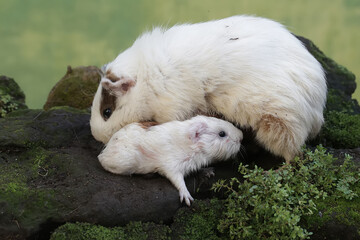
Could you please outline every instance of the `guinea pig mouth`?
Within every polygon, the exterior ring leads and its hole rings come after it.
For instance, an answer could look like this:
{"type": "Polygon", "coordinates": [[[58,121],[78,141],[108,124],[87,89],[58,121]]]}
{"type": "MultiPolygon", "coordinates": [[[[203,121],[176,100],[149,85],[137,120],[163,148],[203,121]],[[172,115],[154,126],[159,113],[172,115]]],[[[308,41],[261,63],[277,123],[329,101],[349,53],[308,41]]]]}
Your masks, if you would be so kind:
{"type": "Polygon", "coordinates": [[[241,143],[236,141],[234,141],[234,143],[232,147],[231,151],[234,157],[235,156],[236,156],[239,151],[240,153],[241,149],[241,143]]]}

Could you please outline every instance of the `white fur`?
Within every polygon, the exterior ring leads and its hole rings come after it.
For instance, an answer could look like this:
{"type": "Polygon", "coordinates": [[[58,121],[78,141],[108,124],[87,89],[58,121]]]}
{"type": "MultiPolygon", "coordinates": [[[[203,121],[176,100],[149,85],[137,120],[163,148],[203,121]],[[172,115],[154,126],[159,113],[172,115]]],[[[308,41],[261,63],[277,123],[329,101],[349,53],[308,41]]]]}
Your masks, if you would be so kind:
{"type": "Polygon", "coordinates": [[[198,116],[186,121],[173,121],[158,125],[145,129],[138,123],[133,123],[126,126],[114,134],[98,158],[102,166],[107,170],[113,173],[127,175],[135,173],[142,174],[157,172],[167,177],[179,191],[181,201],[185,200],[188,206],[193,199],[186,187],[184,180],[184,176],[216,161],[224,160],[228,159],[240,150],[240,143],[243,137],[242,132],[230,123],[222,120],[210,117],[198,116]],[[222,137],[218,135],[221,131],[225,132],[226,136],[222,137]]]}
{"type": "MultiPolygon", "coordinates": [[[[245,16],[236,16],[203,23],[178,25],[167,30],[158,28],[144,34],[136,40],[134,44],[106,66],[106,71],[110,71],[116,76],[131,79],[135,84],[126,92],[118,92],[117,97],[117,108],[107,121],[103,120],[99,111],[102,86],[101,83],[93,101],[91,123],[91,130],[96,139],[106,143],[117,130],[130,123],[151,120],[162,123],[174,120],[185,120],[199,113],[220,113],[229,121],[236,123],[242,127],[250,127],[255,131],[257,140],[273,153],[284,157],[288,162],[297,154],[307,138],[318,133],[323,123],[323,109],[325,104],[327,88],[323,70],[321,66],[296,37],[278,23],[264,18],[245,16]]],[[[111,82],[105,76],[100,82],[111,82]]]]}

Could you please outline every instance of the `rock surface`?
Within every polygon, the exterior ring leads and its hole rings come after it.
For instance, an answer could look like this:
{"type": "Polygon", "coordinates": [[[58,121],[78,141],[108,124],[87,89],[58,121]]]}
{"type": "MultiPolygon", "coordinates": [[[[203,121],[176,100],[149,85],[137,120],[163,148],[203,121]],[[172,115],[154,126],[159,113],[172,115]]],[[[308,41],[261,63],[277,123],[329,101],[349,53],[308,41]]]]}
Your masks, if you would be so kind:
{"type": "Polygon", "coordinates": [[[61,222],[74,221],[84,221],[109,226],[121,224],[131,220],[168,220],[180,205],[177,192],[164,178],[158,178],[148,179],[143,176],[136,176],[128,177],[118,176],[105,172],[98,163],[97,156],[102,146],[92,139],[88,123],[89,119],[89,113],[73,112],[60,109],[46,112],[37,110],[27,110],[1,120],[0,125],[1,172],[0,213],[0,229],[3,234],[20,234],[24,237],[28,237],[40,230],[41,225],[49,221],[61,222]],[[29,208],[29,204],[46,205],[29,208]],[[164,205],[169,207],[164,209],[164,205]]]}
{"type": "Polygon", "coordinates": [[[101,70],[95,66],[83,67],[71,68],[69,65],[67,71],[65,75],[53,88],[49,94],[46,102],[43,109],[47,110],[55,106],[68,106],[80,109],[85,109],[90,107],[92,103],[93,97],[96,91],[101,78],[101,70]]]}
{"type": "MultiPolygon", "coordinates": [[[[95,141],[91,135],[89,124],[89,113],[70,108],[56,108],[49,111],[35,110],[24,110],[11,113],[4,119],[0,119],[0,240],[7,236],[16,236],[20,239],[31,236],[52,224],[79,221],[100,224],[106,226],[114,226],[124,224],[130,221],[169,221],[180,206],[179,196],[177,191],[168,180],[157,175],[151,176],[120,176],[109,173],[102,169],[96,158],[102,148],[102,144],[95,141]]],[[[195,191],[199,186],[197,178],[193,176],[188,179],[189,191],[196,197],[195,191]]],[[[204,191],[209,190],[203,185],[204,191]]],[[[228,175],[219,173],[219,176],[228,175]]]]}

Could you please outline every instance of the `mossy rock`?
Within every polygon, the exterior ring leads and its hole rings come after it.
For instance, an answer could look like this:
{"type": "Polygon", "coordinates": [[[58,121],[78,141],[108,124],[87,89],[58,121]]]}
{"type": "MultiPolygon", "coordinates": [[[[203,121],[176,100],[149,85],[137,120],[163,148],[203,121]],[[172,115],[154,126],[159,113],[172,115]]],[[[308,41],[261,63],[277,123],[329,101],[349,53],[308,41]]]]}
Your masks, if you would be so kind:
{"type": "Polygon", "coordinates": [[[98,223],[105,226],[126,224],[130,221],[169,221],[180,205],[178,192],[166,178],[158,177],[149,178],[142,176],[119,176],[105,171],[99,163],[97,157],[103,146],[92,137],[89,124],[90,113],[69,107],[55,107],[48,111],[27,109],[13,112],[0,120],[0,239],[41,239],[44,233],[53,230],[51,226],[74,221],[98,223]]]}
{"type": "Polygon", "coordinates": [[[346,68],[326,56],[322,51],[318,49],[316,45],[308,39],[297,36],[304,44],[308,50],[321,64],[325,71],[328,88],[326,107],[324,113],[325,122],[321,131],[317,138],[309,142],[310,145],[316,145],[320,143],[327,147],[340,148],[355,148],[360,147],[360,107],[356,99],[351,99],[356,87],[355,75],[346,68]]]}
{"type": "Polygon", "coordinates": [[[55,154],[55,152],[46,150],[40,147],[37,147],[16,156],[8,153],[0,152],[0,193],[1,219],[0,238],[3,239],[7,236],[15,235],[19,235],[18,239],[22,239],[25,236],[29,236],[39,230],[41,225],[45,219],[49,219],[58,216],[59,204],[55,199],[55,190],[51,186],[37,185],[36,183],[45,179],[51,179],[56,176],[56,171],[60,170],[60,166],[56,163],[62,159],[62,156],[55,154]]]}
{"type": "Polygon", "coordinates": [[[56,230],[51,236],[50,240],[66,240],[68,239],[77,240],[102,239],[107,240],[122,240],[120,239],[129,240],[165,240],[170,239],[169,237],[170,229],[166,225],[162,225],[153,223],[131,222],[124,227],[119,227],[107,228],[102,226],[86,223],[68,223],[56,229],[56,230]]]}
{"type": "MultiPolygon", "coordinates": [[[[356,239],[360,239],[360,198],[358,197],[352,200],[348,200],[344,198],[338,198],[331,196],[325,199],[319,199],[314,202],[317,206],[317,212],[310,216],[306,217],[306,221],[308,226],[308,229],[314,233],[310,239],[330,239],[331,235],[334,239],[351,240],[356,239]]],[[[357,183],[357,188],[356,192],[360,197],[360,183],[357,183]]]]}
{"type": "Polygon", "coordinates": [[[344,110],[359,114],[360,112],[360,107],[358,103],[355,99],[352,99],[352,95],[355,91],[356,87],[355,75],[345,67],[337,63],[333,60],[329,58],[311,41],[303,37],[297,36],[303,43],[308,50],[321,64],[324,70],[325,71],[328,89],[327,102],[325,111],[344,111],[344,110]]]}
{"type": "Polygon", "coordinates": [[[320,134],[321,141],[328,147],[341,148],[356,148],[360,147],[360,114],[352,115],[343,112],[331,111],[326,111],[325,116],[326,120],[324,125],[320,134]]]}
{"type": "Polygon", "coordinates": [[[27,107],[25,103],[25,96],[23,92],[20,88],[18,84],[14,81],[14,79],[6,77],[7,76],[0,76],[0,118],[13,111],[19,109],[26,109],[27,107]]]}
{"type": "MultiPolygon", "coordinates": [[[[297,36],[304,44],[308,50],[321,64],[326,74],[326,78],[328,87],[328,93],[338,95],[340,102],[346,102],[352,106],[355,112],[360,113],[360,108],[356,100],[353,100],[351,97],[355,91],[356,87],[355,75],[351,72],[345,67],[337,63],[333,60],[329,58],[311,41],[305,38],[297,36]]],[[[327,110],[338,110],[335,105],[333,108],[333,104],[338,104],[339,100],[338,102],[328,102],[327,106],[327,110]]],[[[328,100],[333,98],[328,96],[328,100]]]]}
{"type": "Polygon", "coordinates": [[[27,109],[15,111],[8,114],[6,118],[0,119],[0,149],[26,148],[30,145],[40,145],[44,147],[61,147],[68,146],[72,143],[74,139],[80,139],[84,137],[88,139],[93,139],[89,133],[89,126],[88,124],[90,116],[88,112],[68,107],[57,107],[48,111],[27,109]]]}
{"type": "Polygon", "coordinates": [[[185,240],[189,239],[196,240],[200,240],[204,239],[213,240],[227,239],[229,238],[221,234],[217,229],[217,227],[222,216],[222,213],[225,209],[222,200],[213,199],[211,200],[195,200],[190,208],[186,207],[179,209],[174,217],[174,222],[171,227],[172,232],[171,235],[171,239],[176,240],[185,240]]]}
{"type": "Polygon", "coordinates": [[[229,239],[225,236],[222,236],[217,230],[218,223],[224,209],[222,200],[213,199],[211,200],[196,200],[191,207],[183,207],[178,210],[174,217],[174,221],[170,227],[164,224],[157,224],[150,222],[146,223],[138,222],[129,222],[126,226],[109,228],[97,225],[86,223],[68,223],[57,228],[52,235],[50,239],[55,240],[75,239],[79,240],[92,239],[111,239],[158,240],[164,240],[169,239],[174,240],[179,239],[188,240],[186,239],[197,240],[207,239],[212,240],[229,239]]]}
{"type": "Polygon", "coordinates": [[[53,88],[49,94],[46,102],[43,109],[48,110],[55,106],[69,106],[75,108],[81,109],[85,109],[90,107],[94,96],[98,87],[101,77],[101,70],[95,66],[83,67],[72,68],[69,66],[65,75],[53,88]]]}

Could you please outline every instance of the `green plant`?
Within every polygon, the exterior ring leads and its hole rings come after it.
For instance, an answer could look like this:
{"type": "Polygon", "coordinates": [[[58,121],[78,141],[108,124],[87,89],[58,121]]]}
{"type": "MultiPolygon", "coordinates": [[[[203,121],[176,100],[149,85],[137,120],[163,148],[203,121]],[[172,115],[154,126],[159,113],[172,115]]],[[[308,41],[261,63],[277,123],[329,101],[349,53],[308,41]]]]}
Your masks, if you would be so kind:
{"type": "Polygon", "coordinates": [[[18,109],[18,104],[15,102],[13,102],[13,98],[9,95],[5,94],[0,88],[0,117],[5,117],[7,113],[8,113],[17,109],[18,109]]]}
{"type": "Polygon", "coordinates": [[[194,240],[200,240],[204,239],[211,240],[216,240],[225,239],[221,235],[217,230],[217,226],[222,214],[221,214],[224,209],[222,201],[217,199],[212,199],[210,200],[195,200],[190,208],[186,207],[178,210],[174,218],[174,222],[171,227],[172,231],[172,239],[178,239],[185,240],[189,239],[194,240]]]}
{"type": "Polygon", "coordinates": [[[329,111],[325,113],[325,118],[326,120],[321,133],[321,137],[327,146],[339,148],[355,148],[360,146],[360,114],[352,115],[345,112],[329,111]]]}
{"type": "Polygon", "coordinates": [[[126,239],[125,234],[122,228],[116,228],[110,229],[102,226],[94,225],[87,223],[68,223],[61,226],[51,235],[51,240],[64,240],[68,239],[79,240],[97,240],[118,239],[126,239]]]}
{"type": "Polygon", "coordinates": [[[101,226],[88,223],[78,223],[67,223],[59,227],[55,231],[51,236],[50,240],[65,240],[69,239],[76,240],[122,240],[120,239],[129,240],[145,240],[149,239],[164,240],[168,239],[168,235],[171,230],[166,226],[159,225],[154,223],[130,222],[125,226],[121,227],[108,228],[101,226]]]}
{"type": "Polygon", "coordinates": [[[355,184],[359,183],[360,174],[351,161],[350,156],[346,156],[344,163],[339,166],[335,164],[336,159],[330,154],[326,153],[326,149],[319,145],[314,151],[306,150],[304,153],[303,159],[295,158],[291,165],[285,165],[282,169],[277,171],[271,170],[267,172],[256,166],[252,170],[240,163],[239,171],[243,176],[243,182],[236,178],[232,178],[228,183],[222,180],[215,184],[213,188],[216,192],[224,188],[228,194],[226,201],[226,210],[223,218],[218,226],[219,230],[228,234],[231,239],[303,239],[308,238],[312,233],[303,227],[302,223],[304,216],[312,215],[317,209],[316,200],[323,200],[330,196],[337,198],[345,198],[350,200],[358,196],[354,189],[355,184]]]}

